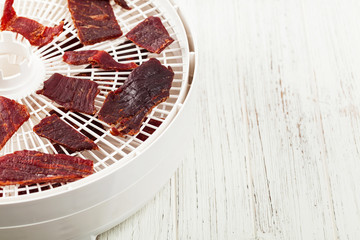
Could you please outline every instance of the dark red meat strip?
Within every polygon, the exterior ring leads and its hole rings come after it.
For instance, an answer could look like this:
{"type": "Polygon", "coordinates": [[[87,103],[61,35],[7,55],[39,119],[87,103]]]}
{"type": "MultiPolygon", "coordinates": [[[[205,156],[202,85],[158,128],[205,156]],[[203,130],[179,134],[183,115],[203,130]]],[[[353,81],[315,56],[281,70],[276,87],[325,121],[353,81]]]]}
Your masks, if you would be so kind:
{"type": "Polygon", "coordinates": [[[107,40],[117,38],[122,36],[122,32],[118,23],[116,19],[112,8],[108,0],[68,0],[68,5],[74,24],[78,31],[78,35],[81,42],[85,45],[89,45],[93,44],[107,40]]]}
{"type": "Polygon", "coordinates": [[[134,69],[138,65],[133,62],[125,64],[119,63],[112,58],[110,54],[105,51],[95,50],[85,50],[83,51],[69,51],[64,53],[63,58],[64,62],[74,65],[90,64],[99,66],[101,69],[108,70],[118,71],[134,69]]]}
{"type": "Polygon", "coordinates": [[[100,68],[107,70],[112,70],[116,71],[127,70],[133,69],[137,67],[137,66],[138,65],[133,62],[125,64],[119,63],[114,60],[109,53],[108,53],[104,51],[100,51],[97,53],[89,58],[90,63],[99,65],[100,68]]]}
{"type": "Polygon", "coordinates": [[[122,7],[123,8],[127,10],[131,10],[131,7],[129,7],[125,0],[115,0],[115,4],[116,3],[122,7]]]}
{"type": "Polygon", "coordinates": [[[41,120],[41,121],[38,125],[34,126],[33,131],[40,136],[46,138],[67,148],[74,152],[77,151],[87,150],[98,149],[98,146],[90,139],[83,135],[77,131],[71,126],[66,123],[54,114],[52,115],[41,120]]]}
{"type": "Polygon", "coordinates": [[[152,58],[132,71],[125,83],[118,89],[108,94],[102,107],[98,115],[99,119],[113,126],[112,130],[112,134],[117,135],[123,135],[125,134],[134,135],[139,132],[140,127],[146,116],[155,106],[164,101],[169,97],[169,92],[174,76],[174,74],[171,68],[167,68],[160,63],[157,59],[152,58]]]}
{"type": "Polygon", "coordinates": [[[35,151],[22,150],[24,151],[19,151],[0,157],[0,186],[19,184],[30,184],[46,182],[64,182],[77,180],[93,173],[93,161],[61,154],[47,154],[35,151]]]}
{"type": "Polygon", "coordinates": [[[18,103],[13,100],[0,96],[0,151],[6,143],[11,137],[21,126],[24,122],[28,120],[30,116],[27,110],[26,106],[18,103]]]}
{"type": "Polygon", "coordinates": [[[148,50],[150,52],[159,54],[169,45],[174,41],[169,35],[169,34],[161,22],[160,18],[151,16],[146,19],[133,28],[131,31],[126,34],[126,37],[137,45],[148,50]]]}
{"type": "Polygon", "coordinates": [[[61,105],[66,109],[70,110],[84,113],[89,114],[95,114],[96,110],[94,106],[95,97],[99,92],[97,83],[86,79],[82,79],[67,77],[57,73],[54,73],[48,80],[44,82],[44,86],[42,90],[37,91],[38,94],[41,94],[61,105]]]}
{"type": "Polygon", "coordinates": [[[1,26],[0,31],[10,31],[18,33],[25,37],[29,41],[31,45],[36,46],[42,46],[47,44],[51,42],[55,36],[58,36],[63,31],[63,27],[64,23],[62,21],[58,26],[52,27],[48,27],[41,24],[34,20],[23,17],[18,17],[13,7],[12,7],[14,0],[6,0],[4,6],[3,15],[1,19],[1,26]]]}
{"type": "MultiPolygon", "coordinates": [[[[105,131],[106,133],[106,131],[103,125],[96,119],[92,119],[80,113],[73,113],[77,116],[75,117],[73,116],[77,121],[82,122],[88,122],[87,129],[91,130],[89,131],[85,129],[80,130],[81,133],[90,139],[94,141],[99,137],[97,136],[102,136],[105,131]]],[[[63,116],[62,115],[56,111],[52,110],[48,113],[52,115],[55,114],[59,117],[63,116]]],[[[67,119],[65,116],[64,121],[66,122],[70,125],[74,127],[74,126],[71,120],[67,119]]],[[[69,111],[61,107],[59,109],[64,112],[68,112],[69,111]]]]}
{"type": "Polygon", "coordinates": [[[90,64],[89,59],[91,57],[97,53],[99,51],[97,50],[85,50],[81,51],[69,51],[64,53],[63,57],[63,61],[69,64],[73,65],[77,65],[90,64]]]}

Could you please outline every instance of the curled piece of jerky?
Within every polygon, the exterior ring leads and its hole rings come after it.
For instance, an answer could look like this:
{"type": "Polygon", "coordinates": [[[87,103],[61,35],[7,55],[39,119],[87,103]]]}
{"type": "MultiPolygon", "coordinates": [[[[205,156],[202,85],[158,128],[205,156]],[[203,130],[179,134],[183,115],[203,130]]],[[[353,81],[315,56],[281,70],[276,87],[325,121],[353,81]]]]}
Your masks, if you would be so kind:
{"type": "Polygon", "coordinates": [[[92,174],[93,172],[93,161],[78,157],[74,157],[62,154],[46,154],[41,152],[24,150],[23,151],[19,151],[0,157],[0,186],[19,184],[30,184],[48,182],[65,182],[77,180],[92,174]]]}
{"type": "Polygon", "coordinates": [[[78,35],[80,40],[82,44],[87,45],[93,44],[107,40],[117,38],[123,35],[120,27],[115,17],[112,7],[109,2],[109,0],[68,0],[68,5],[74,24],[78,31],[78,35]]]}
{"type": "Polygon", "coordinates": [[[133,28],[131,31],[126,34],[126,37],[140,47],[144,48],[150,52],[159,54],[169,45],[175,40],[172,39],[160,20],[160,18],[151,16],[146,19],[133,28]]]}
{"type": "Polygon", "coordinates": [[[62,105],[65,109],[84,113],[89,114],[95,114],[96,110],[94,106],[95,97],[99,92],[97,83],[86,79],[81,79],[77,78],[67,77],[57,73],[54,73],[49,79],[44,82],[44,86],[42,90],[37,91],[37,94],[41,94],[45,96],[54,101],[60,105],[62,105]]]}
{"type": "Polygon", "coordinates": [[[46,138],[67,148],[74,152],[77,151],[98,149],[98,146],[90,139],[83,135],[77,131],[71,126],[66,123],[62,120],[55,114],[52,115],[41,120],[38,125],[34,126],[33,131],[40,136],[46,138]]]}
{"type": "Polygon", "coordinates": [[[132,71],[128,78],[120,88],[113,92],[109,92],[101,109],[99,112],[98,118],[112,126],[111,133],[115,135],[123,135],[125,134],[134,135],[139,132],[141,126],[147,114],[151,112],[154,107],[164,101],[169,97],[169,93],[174,76],[174,74],[171,68],[167,68],[160,63],[157,59],[151,58],[150,60],[144,63],[132,71]]]}
{"type": "Polygon", "coordinates": [[[0,151],[6,143],[11,137],[21,126],[24,122],[28,120],[30,116],[25,105],[20,104],[13,100],[0,96],[0,151]]]}
{"type": "Polygon", "coordinates": [[[10,31],[15,32],[20,34],[24,37],[29,41],[31,45],[36,46],[42,46],[47,44],[51,42],[55,36],[57,36],[61,34],[63,30],[64,23],[62,21],[58,26],[52,27],[48,27],[41,24],[34,20],[23,17],[18,17],[13,7],[12,7],[14,0],[6,0],[4,6],[3,15],[1,19],[1,24],[0,31],[10,31]]]}
{"type": "Polygon", "coordinates": [[[64,53],[63,57],[63,61],[67,63],[72,65],[76,65],[91,64],[88,59],[97,53],[98,53],[98,50],[83,50],[81,51],[68,51],[64,53]]]}
{"type": "Polygon", "coordinates": [[[83,51],[69,51],[64,53],[63,57],[63,61],[69,64],[75,65],[90,64],[99,66],[101,69],[118,71],[127,70],[133,69],[137,67],[137,64],[133,62],[124,64],[123,63],[119,63],[112,58],[110,54],[105,51],[95,50],[85,50],[83,51]]]}
{"type": "Polygon", "coordinates": [[[127,10],[131,10],[131,7],[129,7],[125,0],[115,0],[115,4],[116,3],[122,7],[123,8],[127,10]]]}

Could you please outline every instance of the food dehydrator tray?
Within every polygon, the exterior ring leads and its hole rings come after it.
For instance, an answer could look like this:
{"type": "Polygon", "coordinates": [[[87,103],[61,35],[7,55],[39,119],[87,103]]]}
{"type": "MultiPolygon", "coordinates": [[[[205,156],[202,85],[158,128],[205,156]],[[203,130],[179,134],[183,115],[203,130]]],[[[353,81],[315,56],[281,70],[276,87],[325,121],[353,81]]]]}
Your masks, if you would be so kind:
{"type": "MultiPolygon", "coordinates": [[[[149,16],[160,17],[169,34],[175,41],[160,54],[150,53],[127,40],[125,36],[93,45],[83,46],[79,41],[65,0],[15,0],[14,7],[18,15],[30,18],[48,26],[53,26],[64,20],[64,32],[47,45],[40,47],[31,46],[19,35],[9,32],[0,32],[0,60],[5,55],[11,55],[11,63],[17,65],[19,69],[3,69],[3,78],[0,77],[0,95],[14,99],[28,107],[30,118],[7,143],[0,152],[0,156],[24,149],[41,151],[47,153],[63,153],[93,160],[96,173],[83,179],[65,184],[55,184],[49,183],[20,186],[12,186],[0,187],[0,211],[5,218],[0,219],[0,239],[11,239],[15,237],[27,236],[31,239],[44,239],[48,236],[61,239],[87,238],[112,226],[125,218],[145,203],[169,178],[178,165],[177,154],[181,154],[192,131],[191,117],[193,110],[188,104],[195,63],[195,52],[191,35],[187,30],[178,8],[166,0],[126,0],[133,10],[125,10],[111,1],[116,16],[124,35],[139,23],[149,16]],[[113,91],[123,84],[130,71],[112,72],[86,66],[71,66],[62,61],[63,52],[70,50],[93,50],[106,50],[116,60],[123,63],[135,61],[138,65],[155,56],[164,66],[171,66],[175,74],[169,99],[156,107],[148,116],[138,135],[121,137],[111,135],[109,126],[94,116],[66,111],[45,97],[34,92],[42,88],[42,83],[54,73],[58,73],[68,76],[92,80],[99,84],[100,94],[96,97],[95,106],[99,110],[108,92],[113,91]],[[54,112],[60,115],[62,119],[70,123],[83,133],[94,138],[99,150],[73,153],[36,135],[31,129],[43,118],[54,112]],[[83,223],[79,223],[79,218],[89,218],[83,223]],[[71,223],[75,225],[70,229],[63,231],[71,223]],[[17,50],[11,51],[9,45],[14,45],[17,50]],[[93,219],[98,219],[98,224],[89,222],[93,219]],[[28,236],[29,231],[34,233],[34,238],[28,236]],[[123,207],[116,206],[116,199],[123,207]],[[10,83],[9,79],[18,80],[10,83]]],[[[3,0],[0,7],[2,13],[3,0]]]]}
{"type": "MultiPolygon", "coordinates": [[[[64,32],[51,43],[42,47],[30,46],[18,34],[7,32],[1,32],[7,41],[11,41],[22,44],[31,49],[31,59],[31,68],[38,72],[32,78],[21,76],[28,80],[16,90],[3,93],[7,97],[14,99],[27,106],[31,117],[8,142],[0,152],[1,156],[15,151],[24,149],[41,151],[47,153],[64,153],[70,155],[77,155],[86,159],[94,160],[94,168],[97,173],[119,161],[125,163],[127,159],[131,159],[134,154],[151,143],[150,136],[159,134],[168,124],[176,112],[177,106],[186,93],[187,71],[189,67],[187,41],[185,37],[175,33],[180,32],[162,10],[160,4],[158,9],[152,1],[140,1],[128,2],[133,9],[129,11],[124,11],[118,5],[113,5],[115,14],[123,31],[127,32],[148,16],[157,16],[161,18],[169,33],[176,41],[160,54],[152,54],[129,41],[123,36],[117,39],[83,47],[79,41],[68,10],[66,1],[45,1],[24,0],[15,2],[14,6],[19,16],[26,16],[49,26],[57,25],[61,20],[65,21],[64,32]],[[100,91],[95,100],[95,105],[98,111],[103,103],[108,92],[113,91],[120,87],[131,71],[116,72],[81,66],[71,66],[62,61],[62,56],[65,51],[80,49],[90,50],[94,49],[107,51],[118,61],[124,63],[134,61],[140,64],[152,57],[157,57],[164,65],[173,67],[175,75],[169,99],[155,108],[147,118],[138,135],[122,137],[111,135],[107,124],[97,119],[97,115],[94,116],[66,111],[54,102],[43,96],[34,92],[41,87],[44,80],[48,79],[53,73],[59,73],[68,76],[92,80],[98,83],[100,91]],[[33,127],[48,115],[54,112],[62,116],[62,119],[68,122],[84,134],[92,136],[96,139],[95,143],[100,147],[99,151],[87,151],[70,153],[62,146],[55,146],[48,140],[41,138],[32,131],[33,127]]],[[[0,198],[21,196],[49,190],[67,184],[58,184],[38,184],[31,186],[0,187],[0,198]]]]}

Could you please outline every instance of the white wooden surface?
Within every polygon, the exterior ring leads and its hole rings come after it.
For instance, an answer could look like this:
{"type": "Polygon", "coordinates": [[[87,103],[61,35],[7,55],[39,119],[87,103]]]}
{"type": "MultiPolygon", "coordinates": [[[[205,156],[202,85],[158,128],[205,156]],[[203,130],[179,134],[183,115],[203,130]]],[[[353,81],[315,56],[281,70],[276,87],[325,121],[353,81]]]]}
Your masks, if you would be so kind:
{"type": "Polygon", "coordinates": [[[134,239],[207,239],[259,239],[263,240],[280,239],[360,239],[360,58],[360,0],[175,0],[188,17],[191,26],[198,36],[200,58],[196,107],[198,115],[193,118],[198,130],[194,132],[193,148],[188,150],[182,166],[157,196],[137,213],[121,224],[99,236],[97,240],[134,239]]]}

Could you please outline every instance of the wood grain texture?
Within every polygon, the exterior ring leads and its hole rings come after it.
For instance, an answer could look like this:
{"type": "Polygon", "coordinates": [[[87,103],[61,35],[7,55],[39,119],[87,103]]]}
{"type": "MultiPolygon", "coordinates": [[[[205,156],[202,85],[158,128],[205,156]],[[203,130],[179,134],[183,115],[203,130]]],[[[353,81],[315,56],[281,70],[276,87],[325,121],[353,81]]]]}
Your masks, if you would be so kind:
{"type": "Polygon", "coordinates": [[[197,33],[199,48],[199,68],[196,109],[198,114],[194,119],[197,129],[194,134],[193,147],[186,154],[183,164],[171,180],[155,198],[136,214],[116,227],[99,236],[97,240],[134,239],[285,239],[358,239],[360,235],[360,131],[360,58],[360,2],[356,0],[270,0],[241,0],[207,1],[175,0],[187,17],[193,31],[197,33]]]}

